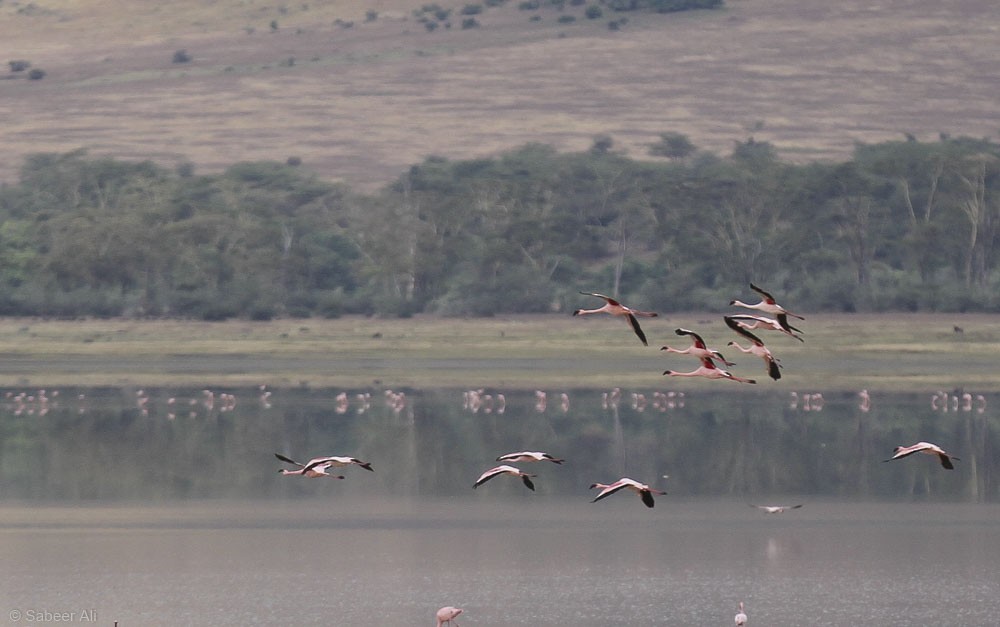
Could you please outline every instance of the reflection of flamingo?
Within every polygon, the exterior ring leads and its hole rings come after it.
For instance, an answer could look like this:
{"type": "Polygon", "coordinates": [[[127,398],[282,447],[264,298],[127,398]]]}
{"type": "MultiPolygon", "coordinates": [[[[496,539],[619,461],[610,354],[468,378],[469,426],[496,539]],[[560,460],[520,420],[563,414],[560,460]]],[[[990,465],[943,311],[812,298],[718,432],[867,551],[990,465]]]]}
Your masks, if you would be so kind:
{"type": "Polygon", "coordinates": [[[611,484],[594,483],[590,487],[591,489],[599,488],[602,490],[592,502],[595,502],[613,494],[623,489],[628,489],[637,493],[645,505],[650,508],[654,507],[654,503],[653,494],[661,495],[665,495],[667,492],[652,488],[647,485],[626,477],[624,477],[611,484]]]}
{"type": "Polygon", "coordinates": [[[804,316],[789,312],[776,302],[773,296],[752,283],[750,283],[750,288],[760,294],[763,298],[761,302],[754,304],[749,304],[736,300],[729,301],[731,306],[737,306],[756,310],[773,315],[777,314],[781,314],[794,317],[800,319],[804,319],[804,316]]]}
{"type": "Polygon", "coordinates": [[[612,298],[601,294],[585,292],[580,292],[581,294],[594,296],[605,300],[605,304],[601,307],[596,309],[578,309],[573,312],[573,316],[601,313],[607,313],[611,315],[625,317],[635,333],[644,345],[648,345],[647,339],[638,322],[637,317],[655,317],[659,315],[654,312],[639,311],[626,306],[612,298]]]}
{"type": "Polygon", "coordinates": [[[739,604],[739,609],[738,613],[734,617],[736,627],[742,627],[746,625],[748,619],[747,615],[744,610],[744,603],[741,601],[739,604]]]}
{"type": "Polygon", "coordinates": [[[718,360],[730,367],[736,364],[726,360],[719,351],[709,348],[701,336],[693,331],[681,328],[677,328],[674,332],[678,335],[690,335],[692,340],[692,345],[684,349],[678,349],[667,346],[662,346],[660,350],[666,351],[669,353],[688,354],[700,358],[709,358],[718,360]]]}
{"type": "Polygon", "coordinates": [[[523,482],[530,490],[534,491],[534,486],[530,478],[536,476],[524,472],[512,466],[506,465],[500,465],[484,472],[474,484],[474,489],[493,478],[499,475],[504,474],[521,477],[523,482]]]}
{"type": "Polygon", "coordinates": [[[789,510],[801,508],[804,505],[798,504],[791,506],[776,506],[758,505],[750,504],[750,506],[761,510],[769,514],[774,514],[783,513],[789,510]]]}
{"type": "Polygon", "coordinates": [[[690,372],[664,371],[664,375],[683,377],[702,377],[710,379],[728,379],[745,383],[755,384],[756,380],[738,377],[730,373],[715,366],[711,359],[703,358],[700,367],[690,372]]]}
{"type": "Polygon", "coordinates": [[[437,623],[437,627],[441,627],[446,624],[451,626],[454,622],[455,627],[459,627],[457,621],[455,620],[464,610],[450,606],[446,606],[439,609],[436,614],[437,623]]]}
{"type": "Polygon", "coordinates": [[[922,441],[907,447],[899,446],[895,447],[893,457],[882,461],[886,462],[906,457],[915,453],[920,453],[937,456],[942,466],[946,469],[950,470],[955,469],[950,460],[958,460],[960,459],[949,454],[935,444],[922,441]]]}

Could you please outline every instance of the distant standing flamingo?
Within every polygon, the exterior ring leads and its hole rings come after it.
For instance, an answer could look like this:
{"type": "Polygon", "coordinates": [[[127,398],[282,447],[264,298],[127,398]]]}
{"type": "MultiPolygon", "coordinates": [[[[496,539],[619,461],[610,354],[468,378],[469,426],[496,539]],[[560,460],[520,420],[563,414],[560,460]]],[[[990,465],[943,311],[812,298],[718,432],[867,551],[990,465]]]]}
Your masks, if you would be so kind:
{"type": "Polygon", "coordinates": [[[951,470],[955,469],[951,461],[960,459],[949,454],[935,444],[922,441],[907,447],[899,446],[895,447],[893,457],[882,462],[887,462],[906,457],[915,453],[920,453],[937,456],[941,464],[945,469],[951,470]]]}
{"type": "Polygon", "coordinates": [[[740,601],[739,605],[739,609],[738,613],[734,617],[736,627],[744,627],[746,624],[748,619],[747,615],[744,610],[744,603],[740,601]]]}
{"type": "Polygon", "coordinates": [[[500,465],[484,472],[477,480],[474,485],[474,489],[493,478],[499,475],[504,474],[521,477],[523,484],[534,492],[535,488],[530,478],[536,476],[524,472],[512,466],[506,465],[500,465]]]}
{"type": "Polygon", "coordinates": [[[680,372],[669,370],[663,372],[663,375],[682,377],[702,377],[710,379],[727,379],[750,384],[755,384],[756,380],[738,377],[725,370],[718,368],[710,358],[701,358],[701,367],[689,372],[680,372]]]}
{"type": "Polygon", "coordinates": [[[748,304],[738,300],[733,300],[728,303],[732,306],[737,306],[760,311],[774,315],[782,314],[804,320],[803,316],[787,311],[785,308],[778,304],[772,295],[750,282],[750,288],[761,295],[763,298],[761,302],[753,304],[748,304]]]}
{"type": "Polygon", "coordinates": [[[649,508],[653,508],[655,504],[653,498],[653,494],[665,496],[666,492],[652,488],[647,485],[626,477],[624,477],[611,484],[593,483],[589,489],[600,488],[601,492],[591,502],[596,502],[605,498],[623,489],[628,489],[634,491],[639,495],[643,503],[649,508]]]}
{"type": "Polygon", "coordinates": [[[677,328],[674,332],[678,335],[687,335],[691,337],[692,341],[692,345],[685,349],[678,349],[667,346],[662,346],[661,349],[670,353],[687,354],[697,357],[702,358],[706,357],[718,360],[730,368],[734,363],[727,361],[719,351],[709,348],[701,336],[695,332],[682,328],[677,328]]]}
{"type": "Polygon", "coordinates": [[[605,300],[605,304],[601,307],[596,309],[578,309],[573,312],[574,316],[591,314],[604,313],[616,316],[621,316],[626,318],[635,333],[644,345],[648,346],[647,339],[638,322],[637,317],[657,317],[658,313],[635,310],[622,304],[618,301],[608,296],[596,293],[582,292],[581,290],[581,294],[594,296],[605,300]]]}
{"type": "Polygon", "coordinates": [[[465,610],[450,606],[446,606],[439,609],[436,614],[437,623],[437,627],[441,627],[446,624],[449,625],[453,624],[458,627],[458,624],[456,618],[465,610]]]}

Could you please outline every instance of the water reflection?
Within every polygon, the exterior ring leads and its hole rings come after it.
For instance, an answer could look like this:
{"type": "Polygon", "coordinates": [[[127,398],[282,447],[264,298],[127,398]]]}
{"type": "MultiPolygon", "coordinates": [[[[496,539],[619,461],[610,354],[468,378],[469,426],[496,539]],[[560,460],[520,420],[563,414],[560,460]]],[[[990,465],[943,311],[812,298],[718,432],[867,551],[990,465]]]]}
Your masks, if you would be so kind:
{"type": "MultiPolygon", "coordinates": [[[[538,482],[539,495],[574,495],[595,481],[608,482],[625,475],[685,496],[734,495],[756,500],[772,495],[833,496],[840,498],[919,498],[977,502],[998,500],[997,459],[992,453],[997,428],[984,395],[859,394],[855,392],[749,392],[629,390],[569,390],[522,392],[487,390],[325,390],[289,389],[188,390],[104,388],[7,392],[0,413],[3,497],[34,500],[217,498],[286,498],[323,492],[383,496],[461,496],[500,453],[540,449],[571,460],[558,472],[545,472],[538,482]],[[344,485],[318,485],[277,476],[274,451],[300,460],[325,455],[353,456],[372,461],[379,472],[362,477],[348,471],[344,485]],[[882,465],[896,445],[932,441],[962,458],[954,472],[943,472],[925,456],[882,465]]],[[[513,497],[519,493],[497,482],[487,491],[513,497]]]]}
{"type": "Polygon", "coordinates": [[[823,391],[726,390],[699,386],[682,393],[668,390],[505,390],[117,389],[11,390],[0,407],[0,617],[15,609],[97,610],[100,624],[138,625],[375,624],[392,626],[429,625],[441,605],[464,606],[463,625],[729,625],[739,601],[746,602],[751,624],[990,625],[1000,578],[1000,524],[994,447],[997,426],[990,397],[965,403],[962,391],[941,396],[823,391]],[[296,459],[325,455],[355,456],[372,463],[375,473],[348,466],[343,481],[279,475],[275,451],[296,459]],[[568,461],[519,465],[538,475],[531,493],[518,481],[493,480],[474,491],[471,484],[501,453],[541,449],[568,461]],[[649,510],[630,495],[592,503],[588,486],[625,475],[669,491],[649,510]],[[934,440],[961,458],[953,472],[922,455],[883,465],[895,444],[934,440]],[[772,516],[748,505],[800,502],[804,508],[772,516]]]}

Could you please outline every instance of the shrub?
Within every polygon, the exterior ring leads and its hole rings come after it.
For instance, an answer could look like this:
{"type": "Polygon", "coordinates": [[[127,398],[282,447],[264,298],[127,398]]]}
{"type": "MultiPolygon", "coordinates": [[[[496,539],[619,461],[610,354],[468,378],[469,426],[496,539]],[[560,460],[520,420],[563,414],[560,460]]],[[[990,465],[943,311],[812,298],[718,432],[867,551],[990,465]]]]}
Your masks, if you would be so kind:
{"type": "Polygon", "coordinates": [[[175,51],[172,58],[172,63],[177,64],[189,63],[192,59],[186,50],[180,49],[175,51]]]}
{"type": "Polygon", "coordinates": [[[482,5],[478,4],[466,4],[461,10],[461,15],[477,15],[481,13],[483,9],[482,5]]]}
{"type": "Polygon", "coordinates": [[[479,28],[480,24],[474,17],[464,18],[461,25],[462,30],[463,29],[479,28]]]}
{"type": "Polygon", "coordinates": [[[571,15],[562,15],[556,20],[560,23],[571,23],[575,21],[575,16],[571,15]]]}
{"type": "Polygon", "coordinates": [[[540,8],[541,4],[541,0],[523,0],[518,6],[519,10],[536,10],[540,8]]]}
{"type": "Polygon", "coordinates": [[[31,70],[28,74],[28,78],[32,80],[39,80],[45,77],[46,74],[45,71],[37,68],[31,70]]]}
{"type": "Polygon", "coordinates": [[[378,11],[370,9],[365,12],[365,22],[372,22],[377,20],[378,16],[378,11]]]}
{"type": "Polygon", "coordinates": [[[21,72],[27,70],[31,65],[29,61],[23,60],[12,60],[8,62],[10,67],[10,72],[21,72]]]}
{"type": "Polygon", "coordinates": [[[603,10],[597,5],[589,5],[585,11],[585,15],[588,19],[592,19],[592,20],[601,18],[603,15],[603,10]]]}

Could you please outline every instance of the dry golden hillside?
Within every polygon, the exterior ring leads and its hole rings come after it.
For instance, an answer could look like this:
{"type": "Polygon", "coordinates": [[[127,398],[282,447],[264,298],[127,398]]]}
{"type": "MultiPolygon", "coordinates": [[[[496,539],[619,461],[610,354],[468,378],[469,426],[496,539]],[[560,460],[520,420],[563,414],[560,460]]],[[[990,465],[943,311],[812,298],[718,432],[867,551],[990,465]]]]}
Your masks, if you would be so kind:
{"type": "Polygon", "coordinates": [[[662,15],[632,14],[620,31],[609,30],[610,11],[600,20],[586,20],[582,6],[521,11],[514,0],[476,16],[480,28],[460,29],[462,3],[438,3],[453,10],[451,27],[428,32],[411,13],[424,3],[393,0],[276,3],[263,0],[17,0],[0,0],[0,50],[4,61],[22,59],[47,72],[42,81],[0,71],[0,142],[7,156],[0,165],[0,181],[13,181],[24,154],[86,148],[93,154],[155,161],[168,165],[191,160],[200,172],[215,172],[236,161],[297,157],[325,178],[344,180],[359,189],[377,188],[429,154],[460,158],[491,155],[533,140],[568,150],[586,149],[598,133],[612,136],[615,149],[641,159],[662,131],[685,132],[698,146],[722,153],[750,135],[775,144],[784,157],[796,161],[848,157],[854,143],[902,138],[905,131],[927,141],[942,133],[988,137],[1000,131],[1000,84],[995,77],[1000,51],[1000,14],[993,0],[728,0],[725,10],[662,15]],[[172,63],[178,49],[191,55],[190,63],[172,63]],[[564,13],[578,17],[572,24],[556,21],[564,13]],[[369,9],[380,14],[375,21],[364,20],[369,9]]]}

